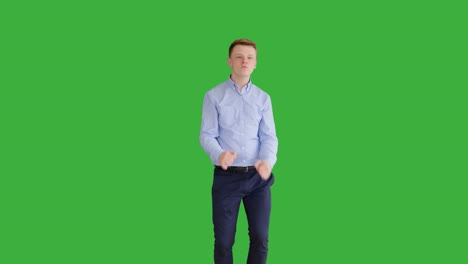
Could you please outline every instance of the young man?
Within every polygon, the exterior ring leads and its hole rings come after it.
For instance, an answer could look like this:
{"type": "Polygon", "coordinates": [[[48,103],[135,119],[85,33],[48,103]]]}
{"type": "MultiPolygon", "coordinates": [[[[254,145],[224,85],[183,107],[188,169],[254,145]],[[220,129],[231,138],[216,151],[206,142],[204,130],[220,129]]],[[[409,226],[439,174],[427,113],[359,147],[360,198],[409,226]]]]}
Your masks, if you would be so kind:
{"type": "Polygon", "coordinates": [[[237,39],[229,46],[229,56],[227,61],[232,70],[229,79],[208,91],[204,96],[200,137],[201,145],[215,166],[212,190],[212,213],[215,239],[214,248],[214,259],[216,264],[233,264],[232,249],[235,237],[237,218],[241,201],[243,201],[249,227],[250,245],[247,264],[266,264],[268,249],[268,238],[271,202],[270,186],[274,183],[274,177],[271,171],[276,162],[278,144],[277,140],[270,96],[252,83],[250,77],[256,66],[257,51],[255,43],[247,39],[237,39]]]}

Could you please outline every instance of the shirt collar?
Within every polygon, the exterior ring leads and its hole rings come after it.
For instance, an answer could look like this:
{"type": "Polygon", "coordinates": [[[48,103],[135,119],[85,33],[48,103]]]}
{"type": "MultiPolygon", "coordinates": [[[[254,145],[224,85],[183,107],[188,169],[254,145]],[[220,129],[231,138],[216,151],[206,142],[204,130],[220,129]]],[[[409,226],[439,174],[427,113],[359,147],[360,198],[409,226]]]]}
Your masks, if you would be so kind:
{"type": "MultiPolygon", "coordinates": [[[[237,91],[238,91],[238,89],[237,84],[231,79],[231,75],[228,80],[229,86],[237,91]]],[[[250,92],[252,84],[251,79],[248,80],[250,81],[246,84],[242,90],[243,91],[245,90],[247,93],[250,92]]]]}

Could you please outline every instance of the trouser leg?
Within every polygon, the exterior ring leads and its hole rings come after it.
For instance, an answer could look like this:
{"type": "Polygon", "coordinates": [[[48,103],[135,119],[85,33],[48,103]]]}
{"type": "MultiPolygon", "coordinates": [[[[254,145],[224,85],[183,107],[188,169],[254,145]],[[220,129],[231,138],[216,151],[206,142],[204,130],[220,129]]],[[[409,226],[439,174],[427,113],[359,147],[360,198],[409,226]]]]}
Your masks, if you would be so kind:
{"type": "Polygon", "coordinates": [[[268,239],[271,205],[271,194],[270,187],[274,180],[272,175],[268,181],[257,181],[257,185],[253,192],[244,197],[243,202],[248,220],[250,243],[249,251],[247,263],[250,264],[265,264],[267,259],[268,249],[268,239]]]}
{"type": "Polygon", "coordinates": [[[215,240],[214,247],[214,260],[215,264],[232,264],[233,262],[232,248],[234,244],[238,214],[241,198],[238,194],[238,188],[236,182],[233,182],[235,176],[220,172],[218,173],[215,171],[212,193],[212,211],[214,230],[214,236],[215,240]]]}

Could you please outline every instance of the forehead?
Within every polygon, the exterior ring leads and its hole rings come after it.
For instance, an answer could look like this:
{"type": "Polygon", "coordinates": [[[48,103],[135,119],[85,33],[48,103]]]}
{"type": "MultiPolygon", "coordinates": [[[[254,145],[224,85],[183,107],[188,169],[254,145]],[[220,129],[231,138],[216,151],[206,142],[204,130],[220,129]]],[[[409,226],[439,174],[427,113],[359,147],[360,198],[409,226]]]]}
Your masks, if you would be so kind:
{"type": "Polygon", "coordinates": [[[238,55],[236,54],[245,55],[256,55],[256,50],[254,47],[245,45],[237,45],[233,48],[232,52],[232,55],[238,55]]]}

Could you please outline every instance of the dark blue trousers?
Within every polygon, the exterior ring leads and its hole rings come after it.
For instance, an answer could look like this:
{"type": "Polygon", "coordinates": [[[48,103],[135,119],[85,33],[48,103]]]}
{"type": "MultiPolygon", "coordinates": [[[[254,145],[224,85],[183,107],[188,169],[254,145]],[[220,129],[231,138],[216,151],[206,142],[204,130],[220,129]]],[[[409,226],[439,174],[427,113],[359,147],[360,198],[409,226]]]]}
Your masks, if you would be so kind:
{"type": "Polygon", "coordinates": [[[234,244],[238,214],[241,200],[243,202],[248,222],[250,242],[247,264],[265,264],[268,252],[268,238],[271,204],[271,196],[270,187],[274,182],[274,177],[272,174],[268,180],[263,181],[255,169],[245,172],[233,172],[215,168],[212,190],[212,210],[215,243],[214,244],[214,258],[215,264],[233,264],[232,248],[234,244]]]}

